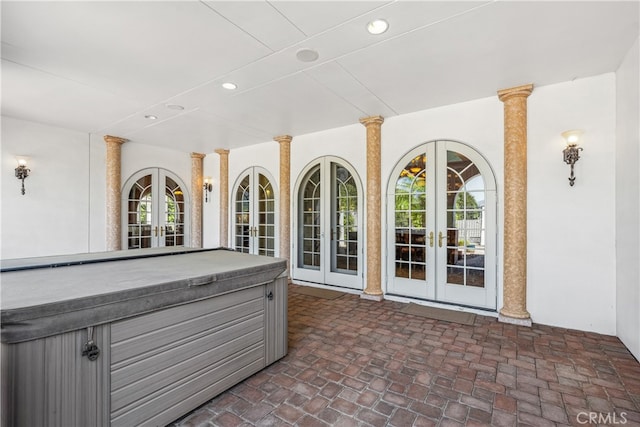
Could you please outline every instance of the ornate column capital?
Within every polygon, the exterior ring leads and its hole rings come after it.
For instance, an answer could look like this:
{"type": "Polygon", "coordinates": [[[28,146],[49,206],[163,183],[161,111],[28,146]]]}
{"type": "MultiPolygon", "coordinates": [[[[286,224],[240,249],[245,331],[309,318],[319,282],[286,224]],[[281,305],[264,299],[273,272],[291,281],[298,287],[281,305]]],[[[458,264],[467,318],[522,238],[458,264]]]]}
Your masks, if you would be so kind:
{"type": "Polygon", "coordinates": [[[128,139],[118,137],[109,135],[105,135],[103,138],[106,143],[113,143],[122,144],[129,141],[128,139]]]}
{"type": "Polygon", "coordinates": [[[283,143],[289,143],[293,140],[292,136],[288,135],[279,135],[281,136],[276,136],[272,139],[275,141],[282,144],[283,143]]]}
{"type": "Polygon", "coordinates": [[[360,123],[367,127],[373,124],[378,125],[382,125],[385,119],[381,116],[368,116],[370,117],[366,117],[359,119],[360,123]]]}
{"type": "Polygon", "coordinates": [[[221,156],[228,155],[230,151],[231,150],[225,149],[216,149],[213,151],[221,156]]]}
{"type": "Polygon", "coordinates": [[[534,87],[533,84],[527,84],[510,88],[502,89],[497,92],[499,100],[503,102],[509,99],[515,97],[528,97],[532,92],[534,87]]]}
{"type": "Polygon", "coordinates": [[[193,152],[191,153],[190,154],[191,158],[197,158],[202,159],[206,157],[206,154],[199,153],[193,152]]]}

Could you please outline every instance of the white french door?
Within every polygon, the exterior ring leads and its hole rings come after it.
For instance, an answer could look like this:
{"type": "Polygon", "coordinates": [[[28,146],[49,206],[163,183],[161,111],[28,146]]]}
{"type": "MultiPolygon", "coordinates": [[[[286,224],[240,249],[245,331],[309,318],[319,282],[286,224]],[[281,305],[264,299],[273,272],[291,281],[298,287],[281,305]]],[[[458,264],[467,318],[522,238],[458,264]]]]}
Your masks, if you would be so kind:
{"type": "Polygon", "coordinates": [[[362,238],[359,227],[362,222],[361,203],[361,186],[353,168],[341,159],[326,157],[306,168],[299,183],[296,187],[298,196],[294,208],[297,213],[295,217],[296,243],[293,253],[293,279],[356,289],[362,289],[363,284],[362,273],[362,238]]]}
{"type": "Polygon", "coordinates": [[[388,292],[392,294],[491,309],[496,309],[496,187],[492,171],[482,156],[467,145],[452,141],[435,141],[420,146],[408,153],[397,165],[390,180],[387,199],[388,219],[388,292]]]}
{"type": "Polygon", "coordinates": [[[171,246],[183,246],[189,241],[188,218],[189,203],[184,184],[176,175],[167,170],[159,168],[150,168],[138,172],[129,178],[125,184],[122,194],[123,247],[129,249],[171,246]]]}
{"type": "Polygon", "coordinates": [[[242,172],[234,188],[234,196],[232,218],[233,218],[232,239],[234,249],[239,252],[271,256],[277,256],[277,243],[276,238],[277,234],[276,201],[275,191],[269,174],[264,169],[257,167],[252,167],[242,172]]]}

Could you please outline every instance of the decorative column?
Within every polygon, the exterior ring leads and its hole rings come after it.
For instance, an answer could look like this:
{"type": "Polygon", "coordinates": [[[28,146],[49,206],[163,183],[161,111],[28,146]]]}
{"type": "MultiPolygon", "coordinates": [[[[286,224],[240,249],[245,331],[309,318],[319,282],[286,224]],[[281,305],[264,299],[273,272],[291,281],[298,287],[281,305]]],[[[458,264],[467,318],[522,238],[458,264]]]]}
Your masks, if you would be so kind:
{"type": "Polygon", "coordinates": [[[527,239],[527,99],[533,89],[534,85],[530,84],[498,91],[498,97],[504,104],[504,241],[503,280],[503,306],[499,313],[499,321],[527,326],[531,326],[531,319],[526,307],[527,239]]]}
{"type": "Polygon", "coordinates": [[[106,144],[106,251],[116,251],[122,249],[121,241],[122,243],[121,226],[122,222],[121,213],[121,145],[129,140],[128,139],[107,135],[103,137],[106,144]]]}
{"type": "Polygon", "coordinates": [[[215,151],[220,157],[220,174],[219,178],[220,184],[220,247],[228,247],[228,230],[229,206],[228,160],[229,150],[223,149],[216,149],[215,151]]]}
{"type": "Polygon", "coordinates": [[[383,297],[381,282],[381,266],[382,262],[381,247],[382,243],[381,236],[381,200],[382,196],[381,187],[381,128],[384,118],[380,116],[371,116],[360,119],[360,123],[366,127],[367,149],[366,159],[367,157],[366,210],[366,224],[367,272],[366,288],[361,296],[363,298],[381,301],[383,297]]]}
{"type": "Polygon", "coordinates": [[[203,188],[203,160],[206,155],[204,154],[192,152],[191,155],[191,192],[192,196],[191,201],[191,222],[190,243],[190,247],[197,248],[202,248],[202,230],[203,188]]]}
{"type": "Polygon", "coordinates": [[[274,137],[275,141],[279,143],[280,147],[279,184],[280,189],[279,202],[279,257],[287,260],[288,269],[286,273],[290,276],[291,263],[290,252],[290,230],[291,226],[290,221],[290,145],[292,137],[288,135],[274,137]]]}

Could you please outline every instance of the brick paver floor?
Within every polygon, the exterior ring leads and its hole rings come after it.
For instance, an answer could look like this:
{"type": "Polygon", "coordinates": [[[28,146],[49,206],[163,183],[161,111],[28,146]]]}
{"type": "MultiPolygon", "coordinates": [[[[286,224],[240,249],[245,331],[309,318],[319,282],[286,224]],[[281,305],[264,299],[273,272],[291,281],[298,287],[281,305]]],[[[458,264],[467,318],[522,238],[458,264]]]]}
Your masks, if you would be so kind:
{"type": "Polygon", "coordinates": [[[287,356],[227,391],[175,423],[176,426],[378,426],[483,426],[640,425],[640,365],[616,337],[534,324],[531,328],[498,323],[493,317],[477,316],[473,327],[401,313],[402,303],[390,301],[374,302],[349,293],[331,301],[289,292],[289,350],[287,356]]]}

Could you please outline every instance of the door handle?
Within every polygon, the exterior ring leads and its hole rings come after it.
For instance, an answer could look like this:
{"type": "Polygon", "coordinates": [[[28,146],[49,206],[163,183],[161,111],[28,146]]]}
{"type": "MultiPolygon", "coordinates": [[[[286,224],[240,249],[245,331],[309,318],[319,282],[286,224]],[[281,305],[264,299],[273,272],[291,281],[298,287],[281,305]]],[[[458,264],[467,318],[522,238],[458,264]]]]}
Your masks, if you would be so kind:
{"type": "Polygon", "coordinates": [[[445,237],[441,231],[439,233],[439,247],[442,247],[442,241],[444,237],[445,237]]]}
{"type": "Polygon", "coordinates": [[[154,229],[154,237],[157,237],[158,235],[158,226],[155,226],[154,229]]]}
{"type": "Polygon", "coordinates": [[[160,236],[163,236],[164,234],[164,226],[161,226],[160,229],[160,236]]]}
{"type": "Polygon", "coordinates": [[[429,246],[432,247],[433,247],[434,243],[434,234],[432,230],[429,234],[429,246]]]}

